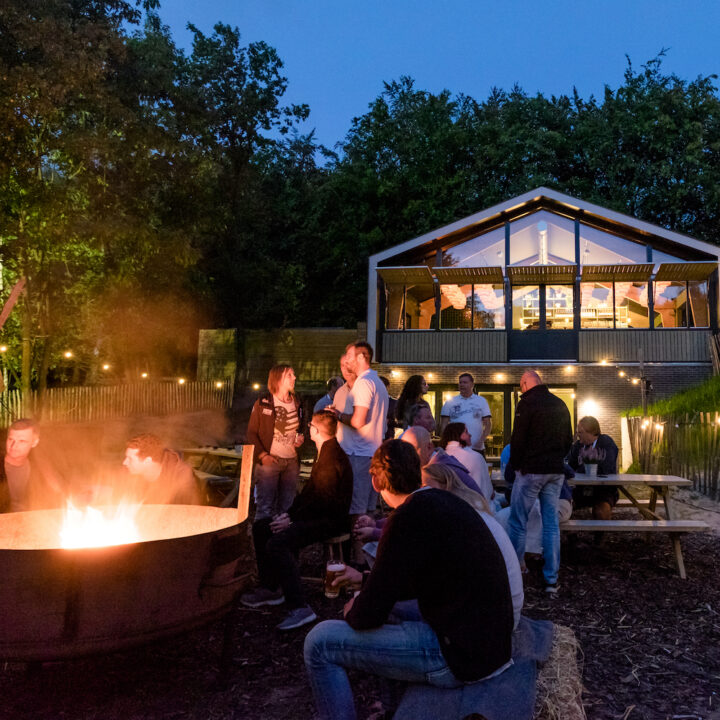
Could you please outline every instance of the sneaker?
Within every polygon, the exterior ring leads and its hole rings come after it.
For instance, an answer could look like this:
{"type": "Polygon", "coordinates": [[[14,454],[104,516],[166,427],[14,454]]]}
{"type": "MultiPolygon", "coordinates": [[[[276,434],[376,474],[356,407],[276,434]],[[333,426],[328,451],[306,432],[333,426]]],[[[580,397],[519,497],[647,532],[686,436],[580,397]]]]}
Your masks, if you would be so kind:
{"type": "Polygon", "coordinates": [[[545,585],[545,592],[553,596],[557,594],[559,589],[558,583],[549,584],[549,583],[545,585]]]}
{"type": "Polygon", "coordinates": [[[309,606],[305,606],[291,610],[284,620],[277,626],[277,630],[284,631],[291,630],[313,622],[317,619],[317,616],[309,606]]]}
{"type": "Polygon", "coordinates": [[[263,587],[259,587],[252,591],[241,595],[240,600],[242,604],[248,607],[255,608],[268,605],[278,605],[283,603],[285,599],[282,590],[273,591],[263,587]]]}

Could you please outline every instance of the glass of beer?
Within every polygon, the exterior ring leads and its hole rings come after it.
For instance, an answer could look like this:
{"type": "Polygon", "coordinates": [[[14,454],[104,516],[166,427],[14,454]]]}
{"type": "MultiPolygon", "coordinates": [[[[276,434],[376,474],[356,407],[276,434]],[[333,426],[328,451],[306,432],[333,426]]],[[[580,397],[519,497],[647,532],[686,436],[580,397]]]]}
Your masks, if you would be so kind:
{"type": "Polygon", "coordinates": [[[339,586],[333,586],[331,584],[336,577],[344,572],[346,565],[340,560],[331,559],[327,561],[324,588],[324,593],[327,598],[334,598],[338,597],[340,588],[339,586]]]}

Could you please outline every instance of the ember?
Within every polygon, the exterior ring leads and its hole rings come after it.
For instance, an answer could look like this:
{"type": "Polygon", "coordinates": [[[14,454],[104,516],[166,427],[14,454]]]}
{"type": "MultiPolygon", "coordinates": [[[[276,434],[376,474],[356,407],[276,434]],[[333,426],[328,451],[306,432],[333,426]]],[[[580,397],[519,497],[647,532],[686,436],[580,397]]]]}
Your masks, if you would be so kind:
{"type": "Polygon", "coordinates": [[[139,506],[126,504],[110,508],[97,509],[89,506],[84,509],[77,509],[72,502],[68,502],[60,534],[61,547],[69,549],[73,548],[100,547],[133,543],[138,542],[141,537],[134,518],[139,506]]]}

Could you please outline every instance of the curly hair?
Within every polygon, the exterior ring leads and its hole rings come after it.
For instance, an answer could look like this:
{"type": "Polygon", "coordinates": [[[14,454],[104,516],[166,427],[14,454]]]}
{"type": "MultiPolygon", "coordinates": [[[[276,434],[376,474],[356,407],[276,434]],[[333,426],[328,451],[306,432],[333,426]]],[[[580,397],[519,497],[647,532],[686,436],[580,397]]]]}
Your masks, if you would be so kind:
{"type": "Polygon", "coordinates": [[[401,495],[408,494],[418,489],[421,485],[420,461],[417,452],[410,444],[397,439],[392,439],[384,442],[373,455],[370,466],[370,472],[373,477],[377,490],[386,490],[394,494],[401,495]]]}
{"type": "Polygon", "coordinates": [[[126,446],[129,449],[138,449],[138,458],[142,459],[149,457],[156,462],[160,462],[165,448],[163,442],[155,434],[145,433],[134,437],[127,441],[126,446]]]}

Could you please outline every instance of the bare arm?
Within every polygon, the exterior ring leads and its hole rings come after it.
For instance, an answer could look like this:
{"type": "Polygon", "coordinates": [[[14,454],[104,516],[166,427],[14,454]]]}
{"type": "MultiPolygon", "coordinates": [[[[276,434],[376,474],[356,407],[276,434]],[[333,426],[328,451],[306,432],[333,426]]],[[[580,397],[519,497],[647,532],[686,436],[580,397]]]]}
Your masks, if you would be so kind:
{"type": "Polygon", "coordinates": [[[482,433],[482,441],[484,442],[486,438],[490,435],[492,428],[492,417],[484,417],[482,420],[482,424],[483,428],[482,433]]]}

